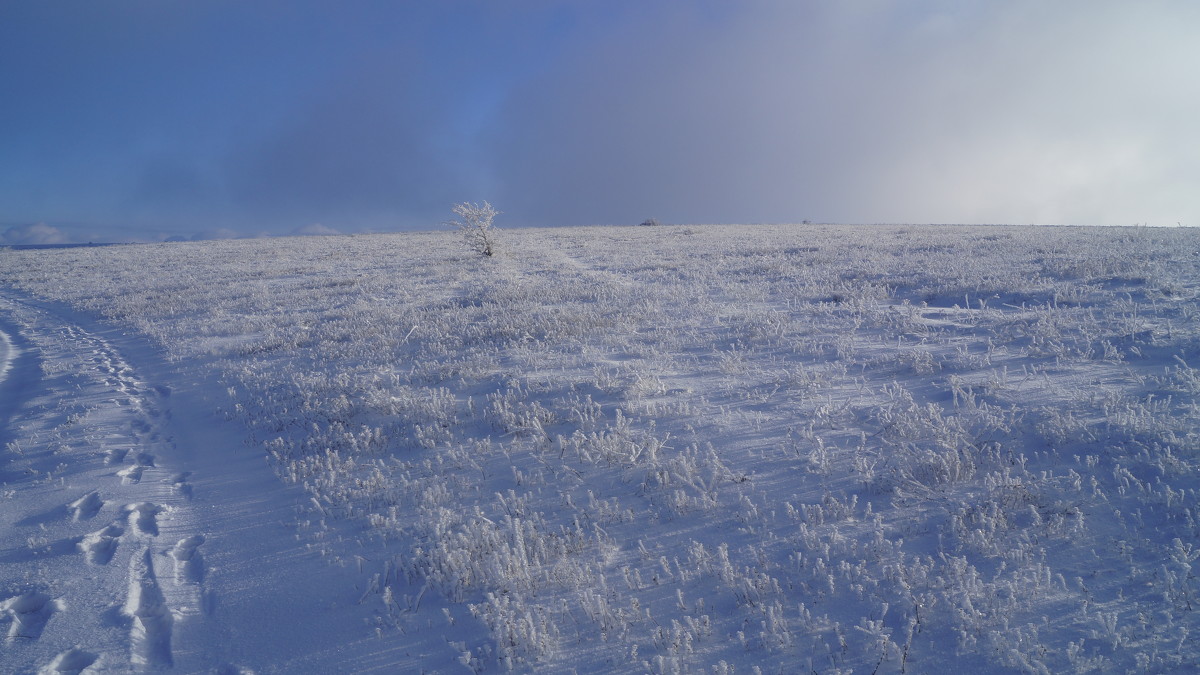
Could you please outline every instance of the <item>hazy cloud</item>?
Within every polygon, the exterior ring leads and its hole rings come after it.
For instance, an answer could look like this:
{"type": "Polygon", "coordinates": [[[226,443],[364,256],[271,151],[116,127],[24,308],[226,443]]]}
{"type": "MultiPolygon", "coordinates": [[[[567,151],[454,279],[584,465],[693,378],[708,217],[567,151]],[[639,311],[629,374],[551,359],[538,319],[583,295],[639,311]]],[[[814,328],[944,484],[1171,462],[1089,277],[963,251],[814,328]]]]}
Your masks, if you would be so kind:
{"type": "Polygon", "coordinates": [[[343,233],[338,230],[318,223],[311,224],[294,229],[291,234],[298,236],[318,236],[339,235],[343,233]]]}
{"type": "Polygon", "coordinates": [[[446,140],[452,135],[445,110],[460,103],[448,100],[427,72],[421,72],[422,57],[403,43],[364,51],[335,72],[320,78],[292,110],[282,114],[274,127],[238,145],[225,161],[225,174],[232,202],[237,211],[271,221],[311,219],[335,220],[358,229],[374,227],[392,229],[428,219],[435,210],[443,210],[462,190],[446,140]]]}
{"type": "Polygon", "coordinates": [[[239,232],[229,228],[215,228],[197,232],[190,236],[190,240],[195,241],[217,240],[224,239],[234,239],[243,236],[239,232]]]}
{"type": "Polygon", "coordinates": [[[1192,119],[1199,106],[1200,4],[1189,0],[924,0],[676,2],[668,0],[607,0],[409,3],[365,1],[336,6],[318,2],[211,3],[73,3],[70,13],[44,3],[0,3],[0,84],[8,96],[0,111],[0,200],[6,221],[72,223],[75,240],[183,237],[201,228],[287,234],[299,223],[334,223],[346,232],[436,228],[454,202],[489,200],[504,212],[504,225],[665,222],[1003,222],[1200,224],[1200,127],[1192,119]]]}
{"type": "Polygon", "coordinates": [[[38,224],[10,226],[0,234],[0,245],[49,245],[70,243],[69,238],[57,228],[43,223],[38,224]]]}

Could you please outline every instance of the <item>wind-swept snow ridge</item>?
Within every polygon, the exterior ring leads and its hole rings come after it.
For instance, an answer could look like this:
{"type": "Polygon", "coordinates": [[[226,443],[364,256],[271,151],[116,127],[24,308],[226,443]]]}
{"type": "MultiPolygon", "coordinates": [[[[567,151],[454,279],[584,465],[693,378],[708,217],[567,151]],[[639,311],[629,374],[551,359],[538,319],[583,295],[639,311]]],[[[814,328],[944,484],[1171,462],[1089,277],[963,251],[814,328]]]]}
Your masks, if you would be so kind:
{"type": "Polygon", "coordinates": [[[171,636],[173,618],[155,574],[151,550],[148,546],[143,552],[132,557],[130,563],[130,574],[128,594],[123,610],[130,619],[131,626],[130,631],[131,662],[135,666],[168,667],[172,665],[171,636]]]}
{"type": "Polygon", "coordinates": [[[12,362],[15,356],[14,346],[9,335],[0,329],[0,381],[4,380],[12,366],[12,362]]]}
{"type": "Polygon", "coordinates": [[[124,422],[120,434],[94,434],[95,485],[55,472],[71,445],[50,433],[56,425],[90,423],[98,414],[63,404],[42,429],[18,429],[6,471],[19,509],[0,557],[31,582],[0,585],[0,599],[36,592],[65,603],[14,659],[38,668],[73,646],[125,664],[131,657],[129,612],[113,611],[94,644],[54,636],[87,603],[49,581],[59,569],[118,576],[109,604],[150,573],[172,617],[170,651],[175,667],[276,672],[562,671],[597,672],[1188,672],[1200,669],[1198,594],[1200,430],[1200,231],[1133,228],[915,227],[669,227],[507,231],[503,254],[480,261],[449,233],[16,252],[0,260],[0,279],[25,293],[96,313],[160,346],[173,368],[153,372],[89,350],[87,320],[29,334],[63,335],[96,373],[124,422]],[[69,505],[94,491],[102,503],[93,517],[76,521],[69,505]],[[102,563],[105,536],[117,542],[110,562],[102,563]],[[205,661],[196,656],[206,645],[225,650],[205,661]],[[192,410],[221,410],[199,425],[192,410]]]}

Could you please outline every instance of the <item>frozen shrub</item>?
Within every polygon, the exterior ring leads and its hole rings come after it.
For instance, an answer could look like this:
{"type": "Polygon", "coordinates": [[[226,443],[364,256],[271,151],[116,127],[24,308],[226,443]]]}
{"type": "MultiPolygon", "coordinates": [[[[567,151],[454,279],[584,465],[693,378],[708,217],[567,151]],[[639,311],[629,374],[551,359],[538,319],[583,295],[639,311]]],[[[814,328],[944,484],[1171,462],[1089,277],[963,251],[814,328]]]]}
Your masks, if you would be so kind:
{"type": "Polygon", "coordinates": [[[444,222],[446,225],[455,227],[462,233],[467,244],[473,251],[489,257],[495,253],[495,230],[492,223],[494,217],[499,214],[489,202],[485,201],[481,204],[466,202],[456,205],[451,209],[458,218],[444,222]]]}

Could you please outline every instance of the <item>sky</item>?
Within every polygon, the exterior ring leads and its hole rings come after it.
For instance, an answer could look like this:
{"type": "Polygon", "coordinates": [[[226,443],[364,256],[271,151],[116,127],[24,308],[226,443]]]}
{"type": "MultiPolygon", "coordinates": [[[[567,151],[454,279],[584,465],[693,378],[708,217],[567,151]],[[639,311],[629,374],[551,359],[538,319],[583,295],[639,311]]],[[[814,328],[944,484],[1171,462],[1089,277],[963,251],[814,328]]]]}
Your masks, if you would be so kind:
{"type": "Polygon", "coordinates": [[[1192,0],[852,0],[562,0],[320,1],[306,0],[7,0],[0,7],[0,243],[42,243],[437,229],[455,203],[489,201],[500,211],[497,227],[638,223],[651,217],[665,223],[985,223],[1200,225],[1200,39],[1200,4],[1192,0]]]}

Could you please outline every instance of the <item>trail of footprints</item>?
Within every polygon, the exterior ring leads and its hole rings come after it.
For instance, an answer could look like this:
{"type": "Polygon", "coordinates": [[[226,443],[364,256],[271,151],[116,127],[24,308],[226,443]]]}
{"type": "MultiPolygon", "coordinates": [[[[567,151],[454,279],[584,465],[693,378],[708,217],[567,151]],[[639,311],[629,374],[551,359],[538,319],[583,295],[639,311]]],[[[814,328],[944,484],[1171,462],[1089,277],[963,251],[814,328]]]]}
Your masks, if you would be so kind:
{"type": "MultiPolygon", "coordinates": [[[[159,520],[173,508],[149,501],[122,502],[119,496],[131,486],[137,486],[157,469],[155,454],[138,448],[150,448],[169,442],[163,439],[158,423],[163,416],[155,400],[170,394],[166,389],[151,389],[136,378],[132,369],[105,341],[75,326],[65,326],[62,335],[89,354],[104,385],[120,394],[110,402],[125,409],[130,417],[128,446],[106,449],[103,464],[122,467],[114,472],[115,482],[107,502],[99,490],[92,490],[64,506],[73,522],[91,521],[108,508],[118,516],[107,524],[74,540],[81,559],[92,566],[108,566],[123,545],[136,548],[129,559],[128,582],[120,612],[128,626],[129,663],[141,671],[169,667],[173,664],[172,630],[177,617],[204,611],[211,602],[202,589],[205,568],[201,549],[206,537],[193,534],[174,543],[160,542],[159,520]],[[173,567],[170,584],[165,589],[158,572],[169,564],[173,567]]],[[[0,619],[6,615],[9,621],[6,642],[38,640],[55,613],[67,610],[70,602],[39,591],[30,591],[0,601],[0,619]]],[[[91,672],[87,669],[111,666],[110,658],[77,645],[62,652],[40,669],[40,673],[91,672]]],[[[192,489],[187,472],[160,479],[176,495],[191,500],[192,489]]]]}

